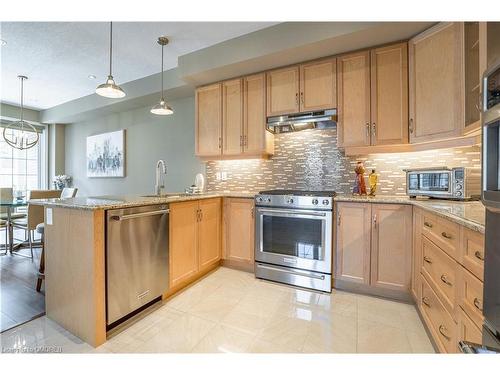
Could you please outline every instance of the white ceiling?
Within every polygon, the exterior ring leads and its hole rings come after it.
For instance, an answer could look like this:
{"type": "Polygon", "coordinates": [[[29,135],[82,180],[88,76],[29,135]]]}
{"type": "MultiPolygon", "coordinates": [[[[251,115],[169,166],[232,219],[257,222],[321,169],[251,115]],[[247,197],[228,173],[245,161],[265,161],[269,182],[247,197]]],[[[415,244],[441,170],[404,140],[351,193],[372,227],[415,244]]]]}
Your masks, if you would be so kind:
{"type": "MultiPolygon", "coordinates": [[[[18,75],[21,74],[30,77],[25,83],[25,106],[35,109],[46,109],[93,93],[97,85],[103,83],[107,77],[109,66],[109,23],[96,22],[3,22],[0,25],[0,38],[6,41],[6,45],[1,47],[1,101],[11,104],[19,104],[20,89],[18,75]],[[87,77],[92,74],[97,77],[93,81],[87,77]]],[[[276,23],[256,22],[113,22],[113,75],[117,83],[121,84],[160,72],[161,48],[156,42],[158,36],[164,35],[169,37],[171,43],[165,47],[165,69],[176,68],[179,56],[270,26],[276,23]]]]}

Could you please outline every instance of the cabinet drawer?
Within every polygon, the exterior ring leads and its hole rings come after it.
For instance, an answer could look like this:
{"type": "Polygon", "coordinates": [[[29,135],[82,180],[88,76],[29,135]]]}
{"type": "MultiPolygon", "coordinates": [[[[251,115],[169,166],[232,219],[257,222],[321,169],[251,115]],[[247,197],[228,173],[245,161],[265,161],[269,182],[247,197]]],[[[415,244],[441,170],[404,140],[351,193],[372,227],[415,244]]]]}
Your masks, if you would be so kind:
{"type": "Polygon", "coordinates": [[[474,343],[482,343],[482,333],[481,329],[477,327],[467,314],[461,309],[457,309],[459,310],[458,315],[459,319],[458,320],[458,326],[457,345],[458,347],[458,342],[463,341],[468,341],[474,343]]]}
{"type": "Polygon", "coordinates": [[[427,326],[433,337],[438,347],[441,352],[451,353],[456,352],[456,330],[457,326],[453,319],[448,312],[436,294],[430,286],[425,277],[421,277],[421,285],[422,297],[419,303],[419,307],[423,317],[426,322],[427,326]]]}
{"type": "Polygon", "coordinates": [[[454,314],[456,295],[456,272],[457,264],[454,260],[427,238],[423,237],[422,242],[422,272],[427,278],[429,282],[442,300],[447,310],[453,315],[454,314]]]}
{"type": "Polygon", "coordinates": [[[436,244],[449,255],[455,259],[458,259],[458,251],[460,243],[460,229],[459,225],[450,221],[424,211],[422,225],[422,233],[436,244]]]}
{"type": "Polygon", "coordinates": [[[459,303],[463,309],[479,328],[483,323],[483,283],[468,271],[464,268],[460,266],[458,280],[459,278],[459,294],[458,292],[459,299],[459,303]]]}
{"type": "Polygon", "coordinates": [[[462,230],[460,252],[459,260],[464,267],[466,268],[482,281],[483,281],[484,271],[484,234],[470,230],[464,227],[462,230]]]}

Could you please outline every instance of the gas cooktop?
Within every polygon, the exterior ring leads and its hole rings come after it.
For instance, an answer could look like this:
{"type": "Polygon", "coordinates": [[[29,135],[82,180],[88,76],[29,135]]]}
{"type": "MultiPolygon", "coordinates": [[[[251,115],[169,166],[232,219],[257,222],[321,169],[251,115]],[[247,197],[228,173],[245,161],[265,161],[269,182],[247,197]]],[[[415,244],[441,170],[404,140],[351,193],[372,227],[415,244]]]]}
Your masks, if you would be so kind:
{"type": "Polygon", "coordinates": [[[332,197],[336,196],[336,192],[331,190],[321,191],[296,190],[286,189],[277,189],[275,190],[267,190],[259,192],[259,194],[264,195],[284,195],[307,196],[314,196],[321,197],[325,196],[332,197]]]}

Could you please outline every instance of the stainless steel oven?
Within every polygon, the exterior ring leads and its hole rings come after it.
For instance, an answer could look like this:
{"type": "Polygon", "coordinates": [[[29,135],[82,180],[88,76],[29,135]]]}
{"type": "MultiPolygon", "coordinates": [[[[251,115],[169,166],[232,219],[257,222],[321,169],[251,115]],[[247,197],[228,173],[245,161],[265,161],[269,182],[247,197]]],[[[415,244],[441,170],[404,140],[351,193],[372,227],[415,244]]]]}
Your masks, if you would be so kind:
{"type": "Polygon", "coordinates": [[[256,276],[281,282],[324,291],[331,291],[332,258],[332,234],[333,196],[316,196],[308,192],[278,192],[265,192],[256,197],[256,210],[255,221],[256,241],[255,246],[256,276]],[[310,195],[297,195],[306,193],[310,195]]]}

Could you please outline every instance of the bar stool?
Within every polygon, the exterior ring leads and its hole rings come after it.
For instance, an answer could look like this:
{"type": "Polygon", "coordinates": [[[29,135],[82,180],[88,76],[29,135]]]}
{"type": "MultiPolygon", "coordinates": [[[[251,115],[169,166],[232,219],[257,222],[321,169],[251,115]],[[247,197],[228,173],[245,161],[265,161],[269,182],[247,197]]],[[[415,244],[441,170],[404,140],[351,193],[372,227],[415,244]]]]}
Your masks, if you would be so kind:
{"type": "Polygon", "coordinates": [[[39,223],[41,224],[36,225],[36,232],[40,234],[41,236],[41,246],[42,248],[40,260],[38,276],[36,287],[37,292],[40,292],[42,284],[42,281],[45,277],[44,271],[45,265],[45,256],[44,251],[45,253],[44,236],[44,223],[39,223]]]}

